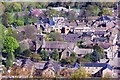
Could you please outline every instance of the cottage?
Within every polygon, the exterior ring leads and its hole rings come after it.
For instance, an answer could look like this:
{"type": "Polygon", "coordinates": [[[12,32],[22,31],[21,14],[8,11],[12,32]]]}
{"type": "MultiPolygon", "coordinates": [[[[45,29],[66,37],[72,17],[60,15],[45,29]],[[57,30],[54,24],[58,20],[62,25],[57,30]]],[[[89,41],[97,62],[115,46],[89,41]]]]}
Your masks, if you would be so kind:
{"type": "Polygon", "coordinates": [[[77,55],[79,57],[83,57],[87,54],[89,54],[93,52],[93,49],[88,48],[90,49],[82,48],[81,49],[76,46],[74,49],[74,51],[77,55]]]}
{"type": "Polygon", "coordinates": [[[111,66],[109,64],[105,63],[81,63],[81,67],[83,67],[86,71],[88,73],[95,77],[101,77],[105,75],[105,73],[108,73],[106,72],[111,73],[112,76],[114,76],[113,72],[114,73],[111,66]]]}
{"type": "Polygon", "coordinates": [[[51,59],[47,62],[46,62],[42,72],[42,76],[45,77],[49,77],[47,78],[54,77],[58,74],[59,74],[60,70],[60,65],[56,62],[51,59]]]}
{"type": "Polygon", "coordinates": [[[74,68],[67,68],[65,69],[65,68],[60,71],[60,75],[66,78],[70,78],[73,73],[78,69],[74,68]]]}
{"type": "Polygon", "coordinates": [[[66,34],[68,35],[64,34],[62,36],[65,41],[70,42],[76,42],[80,40],[82,35],[80,34],[66,34]]]}
{"type": "Polygon", "coordinates": [[[72,51],[74,49],[75,43],[70,42],[66,42],[54,41],[45,41],[45,43],[43,43],[42,48],[42,50],[51,51],[55,50],[55,49],[59,51],[57,52],[61,52],[67,48],[69,47],[72,51]]]}

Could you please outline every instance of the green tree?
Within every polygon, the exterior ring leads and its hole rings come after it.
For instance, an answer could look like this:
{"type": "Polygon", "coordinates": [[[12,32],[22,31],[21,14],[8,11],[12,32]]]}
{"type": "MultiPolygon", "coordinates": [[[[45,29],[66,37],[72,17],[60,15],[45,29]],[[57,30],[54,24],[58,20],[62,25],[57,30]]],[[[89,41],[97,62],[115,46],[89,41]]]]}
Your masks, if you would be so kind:
{"type": "Polygon", "coordinates": [[[18,12],[19,10],[19,13],[22,9],[21,5],[22,4],[16,2],[12,3],[12,8],[14,12],[18,12]]]}
{"type": "Polygon", "coordinates": [[[90,9],[89,8],[90,12],[96,16],[98,15],[100,11],[101,11],[97,5],[92,5],[89,7],[90,9]]]}
{"type": "Polygon", "coordinates": [[[112,15],[113,14],[111,9],[110,11],[108,8],[103,8],[102,10],[102,14],[105,15],[112,15]]]}
{"type": "Polygon", "coordinates": [[[68,64],[68,61],[65,59],[61,59],[60,62],[62,65],[68,64]]]}
{"type": "Polygon", "coordinates": [[[15,54],[14,52],[15,56],[20,56],[22,53],[22,51],[20,47],[19,46],[16,50],[15,48],[15,54]]]}
{"type": "Polygon", "coordinates": [[[90,76],[83,68],[79,68],[74,74],[72,74],[71,78],[74,79],[86,78],[90,78],[90,76]]]}
{"type": "Polygon", "coordinates": [[[13,23],[14,26],[23,26],[24,25],[24,21],[22,20],[15,20],[13,23]]]}
{"type": "Polygon", "coordinates": [[[6,63],[6,67],[8,67],[12,66],[15,59],[15,57],[14,53],[8,53],[6,63]]]}
{"type": "Polygon", "coordinates": [[[3,44],[2,42],[3,46],[3,47],[2,51],[6,53],[14,53],[15,49],[16,49],[20,46],[19,45],[16,39],[11,36],[5,36],[3,40],[3,44]]]}
{"type": "Polygon", "coordinates": [[[90,56],[92,54],[89,53],[87,54],[86,54],[84,58],[87,59],[85,60],[90,62],[91,61],[90,56]]]}
{"type": "Polygon", "coordinates": [[[5,8],[4,4],[0,3],[0,17],[4,12],[5,8]]]}
{"type": "Polygon", "coordinates": [[[40,53],[40,55],[43,61],[44,59],[44,61],[48,60],[49,56],[48,52],[44,50],[43,49],[40,53]]]}
{"type": "Polygon", "coordinates": [[[30,49],[27,49],[23,51],[23,56],[30,57],[31,56],[31,52],[30,49]]]}
{"type": "Polygon", "coordinates": [[[50,41],[62,41],[63,39],[60,33],[56,32],[52,32],[47,36],[47,40],[50,41]]]}
{"type": "Polygon", "coordinates": [[[92,62],[96,62],[100,60],[100,54],[98,52],[94,51],[93,51],[90,56],[90,58],[92,62]]]}
{"type": "Polygon", "coordinates": [[[7,59],[6,62],[6,67],[11,67],[13,65],[13,61],[11,59],[7,59]]]}
{"type": "Polygon", "coordinates": [[[13,24],[14,18],[11,14],[12,13],[5,12],[2,16],[2,24],[5,26],[10,26],[11,24],[12,22],[13,24]]]}
{"type": "Polygon", "coordinates": [[[13,12],[17,12],[22,10],[21,3],[13,2],[15,3],[4,3],[5,7],[5,11],[12,13],[13,12]]]}
{"type": "Polygon", "coordinates": [[[57,50],[54,50],[51,55],[51,58],[57,61],[59,60],[59,54],[57,50]]]}
{"type": "Polygon", "coordinates": [[[100,54],[100,57],[103,58],[104,54],[104,49],[98,45],[97,44],[93,46],[93,50],[100,54]]]}
{"type": "Polygon", "coordinates": [[[68,59],[69,61],[67,62],[71,63],[75,63],[77,60],[77,58],[76,53],[72,52],[70,55],[70,58],[68,59]]]}

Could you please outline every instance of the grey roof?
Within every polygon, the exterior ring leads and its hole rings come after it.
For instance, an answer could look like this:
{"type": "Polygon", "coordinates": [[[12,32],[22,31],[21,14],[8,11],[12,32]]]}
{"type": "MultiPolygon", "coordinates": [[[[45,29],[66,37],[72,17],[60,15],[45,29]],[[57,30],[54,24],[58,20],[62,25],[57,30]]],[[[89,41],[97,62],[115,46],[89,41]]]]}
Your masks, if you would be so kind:
{"type": "Polygon", "coordinates": [[[80,40],[81,36],[81,34],[69,34],[65,35],[66,34],[62,35],[63,39],[68,42],[76,42],[80,40]]]}
{"type": "Polygon", "coordinates": [[[75,53],[77,54],[81,54],[85,55],[92,52],[92,49],[81,48],[81,49],[76,46],[74,50],[75,53]]]}
{"type": "Polygon", "coordinates": [[[96,31],[95,30],[94,35],[102,35],[106,33],[106,31],[96,31]]]}
{"type": "Polygon", "coordinates": [[[71,42],[66,42],[54,41],[46,41],[42,46],[42,48],[46,48],[51,49],[49,48],[58,49],[64,49],[68,47],[71,49],[74,49],[75,43],[71,42]]]}
{"type": "Polygon", "coordinates": [[[112,70],[112,68],[109,64],[105,63],[82,63],[81,65],[84,67],[103,67],[103,69],[109,68],[108,69],[112,70]]]}
{"type": "Polygon", "coordinates": [[[22,62],[23,65],[21,66],[26,67],[31,70],[31,69],[34,64],[34,62],[29,59],[23,60],[23,64],[22,62]]]}
{"type": "Polygon", "coordinates": [[[35,63],[34,67],[36,68],[34,69],[43,69],[45,65],[45,62],[39,62],[35,63]]]}
{"type": "Polygon", "coordinates": [[[103,42],[107,41],[107,38],[103,37],[98,37],[100,38],[96,38],[92,39],[95,41],[92,42],[103,42]]]}
{"type": "Polygon", "coordinates": [[[56,62],[51,59],[47,62],[46,62],[43,70],[49,68],[51,68],[53,71],[58,72],[60,69],[60,65],[56,62]]]}

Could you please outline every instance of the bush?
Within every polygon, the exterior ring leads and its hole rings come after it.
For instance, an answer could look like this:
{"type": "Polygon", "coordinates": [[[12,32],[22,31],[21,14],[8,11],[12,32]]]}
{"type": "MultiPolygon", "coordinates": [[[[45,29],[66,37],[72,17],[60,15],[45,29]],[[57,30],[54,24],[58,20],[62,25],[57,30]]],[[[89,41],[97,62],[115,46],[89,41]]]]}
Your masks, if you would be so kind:
{"type": "Polygon", "coordinates": [[[23,51],[23,56],[30,57],[31,55],[31,51],[28,49],[27,49],[23,51]]]}

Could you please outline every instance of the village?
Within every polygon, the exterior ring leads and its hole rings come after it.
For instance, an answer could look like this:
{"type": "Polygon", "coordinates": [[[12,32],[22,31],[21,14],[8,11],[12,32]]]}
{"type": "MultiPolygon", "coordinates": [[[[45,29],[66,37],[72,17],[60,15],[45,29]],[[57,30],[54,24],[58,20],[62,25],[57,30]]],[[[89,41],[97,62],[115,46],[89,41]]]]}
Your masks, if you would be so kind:
{"type": "MultiPolygon", "coordinates": [[[[119,68],[119,54],[120,50],[119,49],[120,45],[119,32],[119,27],[117,14],[118,10],[113,8],[104,8],[106,9],[102,12],[106,12],[105,14],[99,12],[101,11],[97,9],[94,11],[98,11],[99,15],[90,15],[90,12],[87,13],[87,11],[83,9],[77,10],[70,7],[72,6],[68,6],[68,8],[64,7],[49,7],[46,9],[42,9],[34,8],[30,7],[30,11],[28,12],[23,11],[21,12],[17,12],[16,20],[24,16],[30,16],[31,20],[29,23],[25,17],[26,24],[22,25],[22,21],[19,25],[17,21],[12,23],[8,26],[5,22],[4,18],[1,20],[4,20],[3,25],[7,25],[3,29],[4,40],[2,52],[2,64],[0,68],[0,70],[2,73],[2,78],[89,78],[93,77],[98,78],[100,77],[105,78],[118,78],[120,77],[119,68]],[[11,44],[11,46],[8,45],[11,44]],[[13,46],[15,47],[10,47],[13,46]]],[[[5,15],[6,19],[7,19],[6,15],[8,14],[5,15]]],[[[5,14],[4,12],[3,15],[5,14]]]]}

